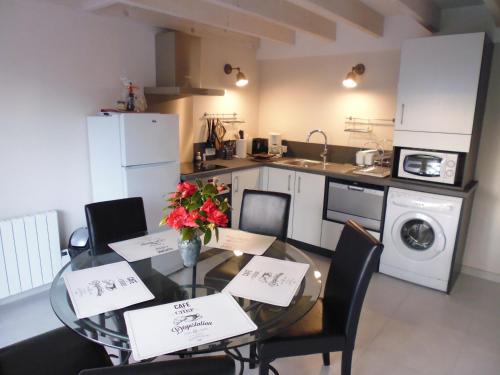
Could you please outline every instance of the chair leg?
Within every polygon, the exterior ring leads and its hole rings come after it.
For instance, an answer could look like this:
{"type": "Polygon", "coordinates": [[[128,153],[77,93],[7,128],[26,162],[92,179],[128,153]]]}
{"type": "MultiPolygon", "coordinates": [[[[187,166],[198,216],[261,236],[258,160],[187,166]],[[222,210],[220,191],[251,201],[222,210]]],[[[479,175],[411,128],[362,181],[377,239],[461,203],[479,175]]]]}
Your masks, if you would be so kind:
{"type": "Polygon", "coordinates": [[[250,346],[249,351],[250,351],[249,355],[250,359],[249,366],[250,369],[255,369],[256,365],[257,355],[257,346],[254,342],[254,344],[250,344],[250,346]]]}
{"type": "Polygon", "coordinates": [[[268,363],[266,362],[260,362],[259,367],[259,375],[269,375],[269,370],[268,363]]]}
{"type": "Polygon", "coordinates": [[[341,373],[341,375],[350,375],[351,373],[351,368],[353,351],[348,349],[345,349],[342,353],[341,373]]]}
{"type": "Polygon", "coordinates": [[[323,358],[323,362],[324,366],[330,366],[330,353],[328,352],[324,353],[322,353],[323,358]]]}

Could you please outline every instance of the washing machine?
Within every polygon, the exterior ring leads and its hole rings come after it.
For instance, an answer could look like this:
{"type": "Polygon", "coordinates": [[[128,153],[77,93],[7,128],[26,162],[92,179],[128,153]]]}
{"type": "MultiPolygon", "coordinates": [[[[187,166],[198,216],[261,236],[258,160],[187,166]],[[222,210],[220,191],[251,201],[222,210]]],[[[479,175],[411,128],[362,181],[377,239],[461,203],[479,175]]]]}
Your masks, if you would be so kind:
{"type": "Polygon", "coordinates": [[[379,271],[385,274],[442,291],[447,290],[462,204],[462,198],[439,195],[394,188],[390,188],[388,193],[383,237],[384,249],[381,258],[379,271]]]}

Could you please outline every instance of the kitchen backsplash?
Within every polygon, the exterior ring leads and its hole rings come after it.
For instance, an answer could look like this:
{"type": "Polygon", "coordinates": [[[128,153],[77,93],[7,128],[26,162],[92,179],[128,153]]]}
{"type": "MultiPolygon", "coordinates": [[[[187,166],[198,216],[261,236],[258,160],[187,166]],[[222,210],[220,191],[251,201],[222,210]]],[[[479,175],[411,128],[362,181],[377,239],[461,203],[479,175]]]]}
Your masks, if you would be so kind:
{"type": "MultiPolygon", "coordinates": [[[[324,144],[291,141],[285,141],[281,142],[287,146],[287,150],[286,157],[293,157],[317,160],[321,160],[320,154],[323,152],[324,144]]],[[[360,148],[354,147],[334,145],[328,145],[328,150],[327,161],[337,163],[354,163],[355,159],[355,153],[360,150],[360,148]]]]}
{"type": "MultiPolygon", "coordinates": [[[[288,147],[287,152],[284,156],[289,157],[303,158],[316,160],[320,160],[320,154],[323,150],[323,145],[321,144],[283,140],[282,143],[288,147]]],[[[337,163],[354,163],[356,152],[360,150],[360,148],[354,147],[334,145],[328,145],[328,150],[327,161],[337,163]]],[[[205,147],[205,142],[193,143],[193,160],[194,160],[197,152],[204,153],[205,147]]],[[[247,149],[250,153],[251,149],[247,149]]]]}

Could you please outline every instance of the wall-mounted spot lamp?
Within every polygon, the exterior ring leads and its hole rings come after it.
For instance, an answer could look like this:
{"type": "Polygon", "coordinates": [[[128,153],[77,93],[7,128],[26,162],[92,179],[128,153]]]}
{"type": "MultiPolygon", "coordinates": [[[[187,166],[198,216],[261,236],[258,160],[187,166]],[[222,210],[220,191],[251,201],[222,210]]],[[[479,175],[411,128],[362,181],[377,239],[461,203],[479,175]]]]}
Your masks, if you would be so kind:
{"type": "Polygon", "coordinates": [[[357,86],[358,82],[359,76],[363,75],[365,71],[365,65],[360,63],[353,67],[351,71],[347,73],[346,77],[342,82],[344,87],[349,88],[354,88],[357,86]]]}
{"type": "Polygon", "coordinates": [[[236,75],[236,85],[240,87],[246,86],[248,84],[248,80],[243,72],[242,73],[239,67],[232,67],[231,64],[225,64],[224,67],[224,72],[229,75],[234,71],[232,70],[236,70],[238,71],[236,75]]]}

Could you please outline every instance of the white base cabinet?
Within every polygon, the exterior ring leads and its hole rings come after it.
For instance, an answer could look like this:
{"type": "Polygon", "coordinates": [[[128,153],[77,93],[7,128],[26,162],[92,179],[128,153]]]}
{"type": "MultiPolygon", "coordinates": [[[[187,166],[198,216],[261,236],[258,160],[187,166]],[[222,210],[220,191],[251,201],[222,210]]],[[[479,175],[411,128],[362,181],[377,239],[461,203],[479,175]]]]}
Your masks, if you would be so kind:
{"type": "Polygon", "coordinates": [[[321,227],[323,208],[325,181],[325,177],[320,175],[313,174],[282,169],[268,168],[265,174],[267,181],[267,190],[264,185],[264,190],[286,193],[291,195],[291,202],[287,237],[316,246],[320,246],[321,240],[321,227]]]}
{"type": "Polygon", "coordinates": [[[262,189],[264,190],[289,194],[292,196],[291,201],[289,217],[287,237],[291,238],[293,231],[293,218],[294,208],[293,206],[294,202],[295,176],[296,172],[288,170],[282,169],[269,168],[265,168],[267,171],[267,188],[262,189]]]}
{"type": "MultiPolygon", "coordinates": [[[[345,225],[340,223],[324,220],[322,222],[321,247],[330,250],[335,251],[337,245],[340,238],[341,233],[344,226],[345,225]]],[[[369,233],[373,235],[376,239],[380,240],[380,233],[378,232],[368,230],[369,233]]]]}
{"type": "Polygon", "coordinates": [[[232,197],[231,195],[232,203],[232,214],[231,218],[232,228],[239,228],[239,222],[243,193],[244,189],[250,189],[259,190],[261,183],[260,172],[260,168],[251,169],[234,172],[232,174],[232,197]]]}
{"type": "Polygon", "coordinates": [[[325,183],[325,176],[300,172],[296,172],[295,181],[295,191],[293,203],[294,210],[293,215],[293,228],[292,239],[317,246],[321,246],[321,239],[322,219],[324,195],[325,183]]]}

